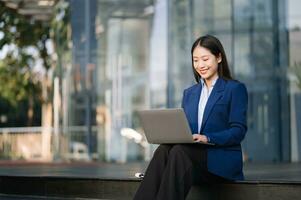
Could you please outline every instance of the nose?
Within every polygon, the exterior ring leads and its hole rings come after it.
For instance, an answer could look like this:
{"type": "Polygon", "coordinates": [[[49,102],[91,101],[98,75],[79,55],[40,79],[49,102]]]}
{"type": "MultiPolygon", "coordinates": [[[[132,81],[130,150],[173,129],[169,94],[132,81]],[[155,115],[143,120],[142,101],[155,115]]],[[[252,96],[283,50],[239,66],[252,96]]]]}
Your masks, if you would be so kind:
{"type": "Polygon", "coordinates": [[[205,67],[204,63],[200,62],[198,62],[197,61],[196,66],[197,69],[201,69],[205,68],[205,67]]]}

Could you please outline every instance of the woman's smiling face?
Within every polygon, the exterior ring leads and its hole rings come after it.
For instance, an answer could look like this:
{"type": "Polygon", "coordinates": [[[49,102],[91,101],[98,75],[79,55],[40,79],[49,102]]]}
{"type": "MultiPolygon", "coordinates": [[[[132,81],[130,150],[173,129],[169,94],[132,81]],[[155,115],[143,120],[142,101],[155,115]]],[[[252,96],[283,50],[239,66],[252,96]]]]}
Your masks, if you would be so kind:
{"type": "Polygon", "coordinates": [[[209,81],[210,82],[215,78],[218,76],[218,63],[222,62],[221,61],[221,56],[219,55],[218,57],[213,54],[207,49],[201,46],[197,46],[193,51],[193,65],[198,74],[205,80],[205,82],[209,81]]]}

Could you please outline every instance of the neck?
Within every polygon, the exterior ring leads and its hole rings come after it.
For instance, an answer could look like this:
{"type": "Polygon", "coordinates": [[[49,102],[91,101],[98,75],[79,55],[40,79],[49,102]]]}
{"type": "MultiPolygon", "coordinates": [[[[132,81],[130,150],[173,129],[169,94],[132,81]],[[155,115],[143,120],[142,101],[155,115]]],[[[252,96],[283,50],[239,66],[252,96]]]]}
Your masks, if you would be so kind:
{"type": "Polygon", "coordinates": [[[207,79],[204,79],[205,84],[209,89],[212,85],[213,81],[217,79],[218,77],[217,73],[216,75],[207,79]]]}

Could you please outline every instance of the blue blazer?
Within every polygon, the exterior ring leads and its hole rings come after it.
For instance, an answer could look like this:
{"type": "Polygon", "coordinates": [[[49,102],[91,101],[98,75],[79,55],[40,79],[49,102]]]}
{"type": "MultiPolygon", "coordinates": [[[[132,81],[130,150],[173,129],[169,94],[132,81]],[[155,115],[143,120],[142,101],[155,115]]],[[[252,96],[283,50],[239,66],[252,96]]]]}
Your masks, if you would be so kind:
{"type": "Polygon", "coordinates": [[[231,180],[243,180],[244,178],[242,168],[243,165],[242,158],[241,142],[244,138],[247,131],[247,125],[246,121],[248,97],[247,90],[244,84],[234,80],[225,80],[222,78],[218,78],[210,95],[205,108],[201,129],[198,132],[198,108],[199,100],[202,88],[202,83],[196,84],[184,90],[182,105],[189,123],[192,133],[200,133],[206,135],[215,146],[207,146],[207,163],[208,171],[215,174],[231,180]]]}

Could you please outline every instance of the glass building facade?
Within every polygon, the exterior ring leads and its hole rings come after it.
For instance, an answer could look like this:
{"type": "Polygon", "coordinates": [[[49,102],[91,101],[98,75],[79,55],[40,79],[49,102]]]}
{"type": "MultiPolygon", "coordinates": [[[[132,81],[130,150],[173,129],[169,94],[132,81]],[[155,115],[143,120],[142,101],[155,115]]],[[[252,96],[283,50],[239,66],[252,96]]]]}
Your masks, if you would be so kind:
{"type": "Polygon", "coordinates": [[[72,68],[64,76],[68,89],[64,90],[67,100],[63,102],[66,108],[62,114],[63,123],[69,143],[80,142],[86,145],[90,156],[98,160],[122,162],[133,160],[149,159],[154,146],[145,144],[138,136],[142,131],[136,111],[143,109],[180,107],[183,90],[195,83],[192,72],[190,49],[194,40],[201,35],[210,34],[217,36],[223,43],[232,72],[235,78],[246,84],[249,95],[248,122],[248,132],[243,143],[244,159],[249,162],[281,162],[301,160],[301,110],[300,85],[298,88],[298,74],[294,71],[301,62],[301,33],[300,29],[301,19],[294,15],[290,15],[295,4],[300,4],[296,1],[274,0],[122,0],[97,0],[83,1],[69,0],[72,35],[72,68]]]}

